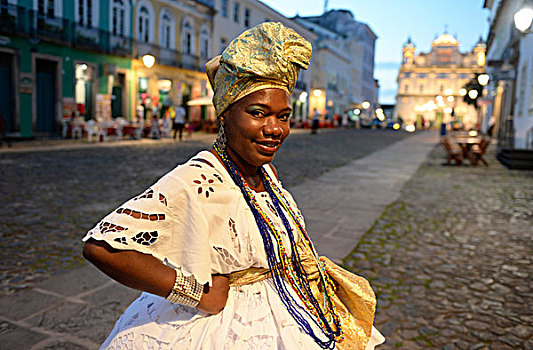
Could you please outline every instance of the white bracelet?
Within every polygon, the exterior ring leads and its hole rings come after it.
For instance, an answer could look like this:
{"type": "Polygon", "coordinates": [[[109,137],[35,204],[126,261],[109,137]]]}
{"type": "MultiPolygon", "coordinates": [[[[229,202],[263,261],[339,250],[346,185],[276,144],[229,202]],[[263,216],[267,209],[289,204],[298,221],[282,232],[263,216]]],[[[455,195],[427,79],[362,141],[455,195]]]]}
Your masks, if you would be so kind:
{"type": "Polygon", "coordinates": [[[176,303],[187,306],[192,307],[196,307],[200,301],[202,296],[203,290],[203,285],[197,282],[193,275],[185,277],[180,270],[176,270],[176,279],[173,287],[166,299],[172,303],[176,303]]]}

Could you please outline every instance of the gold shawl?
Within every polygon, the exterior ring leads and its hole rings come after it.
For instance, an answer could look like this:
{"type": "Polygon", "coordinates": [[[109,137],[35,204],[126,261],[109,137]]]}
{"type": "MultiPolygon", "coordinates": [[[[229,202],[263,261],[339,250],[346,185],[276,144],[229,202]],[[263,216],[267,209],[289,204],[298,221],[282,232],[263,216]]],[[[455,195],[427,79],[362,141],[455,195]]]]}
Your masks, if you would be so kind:
{"type": "MultiPolygon", "coordinates": [[[[320,257],[325,264],[326,272],[335,284],[335,293],[333,299],[341,322],[341,326],[344,333],[344,340],[336,344],[336,349],[345,350],[364,350],[370,338],[376,306],[376,297],[368,282],[364,279],[347,271],[335,264],[327,258],[320,257]]],[[[304,246],[300,244],[297,246],[302,265],[309,278],[313,293],[321,304],[324,298],[319,291],[318,279],[319,275],[317,266],[313,256],[304,246]]],[[[238,286],[253,283],[271,277],[270,269],[260,268],[251,268],[246,270],[230,273],[229,278],[230,286],[238,286]]]]}

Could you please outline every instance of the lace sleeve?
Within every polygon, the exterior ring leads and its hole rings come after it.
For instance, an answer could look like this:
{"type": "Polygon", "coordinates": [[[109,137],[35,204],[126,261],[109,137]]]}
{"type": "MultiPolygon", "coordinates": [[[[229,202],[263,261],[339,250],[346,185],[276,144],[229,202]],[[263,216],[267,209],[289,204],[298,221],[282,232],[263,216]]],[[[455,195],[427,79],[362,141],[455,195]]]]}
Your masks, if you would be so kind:
{"type": "Polygon", "coordinates": [[[200,284],[211,283],[211,246],[209,238],[209,226],[196,195],[192,193],[190,188],[179,177],[168,174],[139,196],[131,199],[109,214],[87,233],[83,241],[92,238],[105,241],[115,249],[128,250],[135,250],[146,254],[150,254],[172,267],[180,269],[185,277],[193,275],[200,284]]]}

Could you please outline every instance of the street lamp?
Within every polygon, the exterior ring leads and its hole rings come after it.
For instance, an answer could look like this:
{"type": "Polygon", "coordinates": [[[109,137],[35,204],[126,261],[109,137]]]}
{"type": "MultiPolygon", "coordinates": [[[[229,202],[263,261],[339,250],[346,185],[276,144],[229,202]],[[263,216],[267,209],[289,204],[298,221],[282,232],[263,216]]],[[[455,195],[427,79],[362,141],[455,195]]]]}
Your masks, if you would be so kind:
{"type": "Polygon", "coordinates": [[[146,68],[151,68],[154,66],[155,62],[155,58],[153,55],[147,54],[142,56],[142,61],[146,68]]]}
{"type": "Polygon", "coordinates": [[[478,96],[478,91],[476,90],[472,90],[468,91],[468,96],[473,100],[475,100],[478,96]]]}
{"type": "Polygon", "coordinates": [[[516,28],[520,31],[524,33],[533,33],[532,29],[533,15],[533,9],[530,4],[529,6],[522,7],[522,8],[514,14],[514,24],[516,28]]]}
{"type": "Polygon", "coordinates": [[[370,108],[370,102],[368,101],[363,101],[361,105],[364,110],[365,108],[365,110],[369,108],[370,108]]]}
{"type": "Polygon", "coordinates": [[[490,76],[486,73],[482,73],[477,77],[478,81],[481,86],[486,86],[488,83],[490,79],[490,76]]]}

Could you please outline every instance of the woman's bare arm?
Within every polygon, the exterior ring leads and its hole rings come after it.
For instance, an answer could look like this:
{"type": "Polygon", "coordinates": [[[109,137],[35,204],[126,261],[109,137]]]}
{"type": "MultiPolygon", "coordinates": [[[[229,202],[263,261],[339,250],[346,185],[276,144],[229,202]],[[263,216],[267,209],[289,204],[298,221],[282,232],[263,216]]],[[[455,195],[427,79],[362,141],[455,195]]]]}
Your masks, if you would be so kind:
{"type": "MultiPolygon", "coordinates": [[[[176,272],[171,267],[167,266],[156,258],[150,255],[131,250],[118,250],[113,248],[106,242],[91,239],[84,244],[83,252],[83,256],[103,272],[120,283],[132,288],[160,296],[166,298],[169,294],[174,284],[176,277],[176,272]]],[[[205,286],[200,302],[197,307],[200,310],[212,314],[217,314],[223,309],[226,303],[229,289],[229,281],[228,276],[212,275],[212,287],[205,286]]]]}

